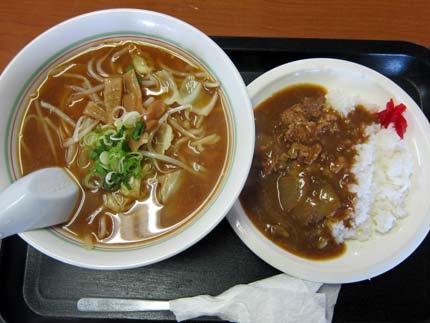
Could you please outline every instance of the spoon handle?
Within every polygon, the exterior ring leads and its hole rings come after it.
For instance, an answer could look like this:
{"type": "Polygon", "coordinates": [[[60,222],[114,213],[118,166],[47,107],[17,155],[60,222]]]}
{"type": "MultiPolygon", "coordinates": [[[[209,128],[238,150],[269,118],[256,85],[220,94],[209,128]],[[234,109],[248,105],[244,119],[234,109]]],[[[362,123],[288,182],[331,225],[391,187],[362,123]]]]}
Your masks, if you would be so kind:
{"type": "Polygon", "coordinates": [[[78,301],[77,306],[78,310],[84,312],[128,312],[151,311],[161,311],[170,309],[169,302],[167,301],[142,300],[130,299],[104,298],[82,298],[78,301]]]}

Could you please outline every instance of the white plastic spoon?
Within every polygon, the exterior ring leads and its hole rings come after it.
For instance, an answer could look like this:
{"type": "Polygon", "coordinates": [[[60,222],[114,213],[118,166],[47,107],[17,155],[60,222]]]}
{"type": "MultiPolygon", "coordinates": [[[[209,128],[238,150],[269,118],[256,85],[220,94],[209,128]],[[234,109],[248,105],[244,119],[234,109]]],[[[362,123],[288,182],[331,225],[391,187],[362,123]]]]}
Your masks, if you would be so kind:
{"type": "Polygon", "coordinates": [[[0,239],[17,233],[35,229],[47,227],[66,222],[73,215],[72,213],[76,208],[81,198],[81,191],[79,186],[75,179],[64,168],[54,167],[36,171],[21,178],[9,186],[0,193],[0,239]]]}

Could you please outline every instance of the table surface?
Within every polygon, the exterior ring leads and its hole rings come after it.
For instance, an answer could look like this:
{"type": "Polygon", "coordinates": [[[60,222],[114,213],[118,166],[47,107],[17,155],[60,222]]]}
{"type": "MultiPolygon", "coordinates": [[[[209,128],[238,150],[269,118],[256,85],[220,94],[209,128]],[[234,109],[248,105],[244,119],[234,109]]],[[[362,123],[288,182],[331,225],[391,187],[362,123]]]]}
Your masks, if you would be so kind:
{"type": "Polygon", "coordinates": [[[316,38],[399,40],[414,42],[427,47],[430,45],[430,0],[351,0],[347,1],[337,0],[227,0],[204,1],[200,0],[145,0],[102,0],[80,1],[76,0],[60,1],[56,0],[24,1],[1,0],[0,5],[0,70],[1,72],[17,52],[39,34],[63,20],[91,11],[118,7],[139,8],[157,11],[175,16],[195,26],[211,36],[295,37],[316,38]]]}
{"type": "Polygon", "coordinates": [[[409,41],[426,47],[430,47],[430,0],[324,0],[217,0],[213,1],[191,0],[90,0],[85,1],[73,0],[41,0],[37,1],[21,0],[0,0],[0,73],[4,69],[11,59],[29,42],[41,33],[62,21],[81,14],[97,10],[119,7],[137,8],[158,11],[177,17],[193,25],[209,35],[218,36],[284,37],[354,39],[395,40],[409,41]]]}

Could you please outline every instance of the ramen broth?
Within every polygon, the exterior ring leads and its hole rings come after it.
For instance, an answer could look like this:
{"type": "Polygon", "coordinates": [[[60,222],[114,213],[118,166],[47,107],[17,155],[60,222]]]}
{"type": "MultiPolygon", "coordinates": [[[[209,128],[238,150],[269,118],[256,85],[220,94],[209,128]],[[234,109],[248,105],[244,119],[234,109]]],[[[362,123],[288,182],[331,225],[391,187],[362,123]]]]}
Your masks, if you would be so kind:
{"type": "Polygon", "coordinates": [[[42,168],[53,166],[67,167],[81,184],[85,197],[80,211],[67,223],[56,231],[84,242],[88,247],[97,244],[121,245],[148,241],[172,231],[192,219],[215,194],[229,161],[229,123],[224,101],[219,85],[205,69],[192,59],[157,45],[133,41],[110,43],[91,48],[52,69],[45,80],[31,98],[21,129],[20,140],[20,160],[23,175],[42,168]],[[117,149],[124,157],[118,157],[119,166],[113,162],[117,149]],[[109,107],[109,99],[120,100],[118,106],[109,107]],[[116,89],[107,87],[116,82],[122,83],[116,89]],[[127,164],[132,164],[130,173],[124,173],[127,164]],[[90,117],[100,112],[97,120],[90,117]],[[65,117],[51,107],[59,109],[65,117]],[[122,93],[118,99],[118,91],[122,93]]]}

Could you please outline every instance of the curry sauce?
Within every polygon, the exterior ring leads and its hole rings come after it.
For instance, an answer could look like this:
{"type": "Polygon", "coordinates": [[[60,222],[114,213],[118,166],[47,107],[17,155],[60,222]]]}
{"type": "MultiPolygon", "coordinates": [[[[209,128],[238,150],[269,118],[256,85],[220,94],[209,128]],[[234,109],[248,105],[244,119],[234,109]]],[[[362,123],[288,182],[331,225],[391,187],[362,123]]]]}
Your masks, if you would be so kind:
{"type": "Polygon", "coordinates": [[[246,185],[240,196],[241,203],[252,222],[264,235],[281,247],[299,256],[315,259],[326,259],[338,256],[344,252],[345,246],[336,242],[331,232],[331,224],[341,221],[349,227],[349,220],[354,211],[355,194],[349,191],[349,185],[356,182],[351,169],[357,152],[354,146],[366,141],[365,128],[376,121],[376,116],[361,106],[357,106],[348,116],[344,117],[328,105],[325,100],[326,90],[320,86],[309,84],[300,84],[280,91],[259,105],[255,110],[256,132],[256,143],[253,164],[246,185]]]}

